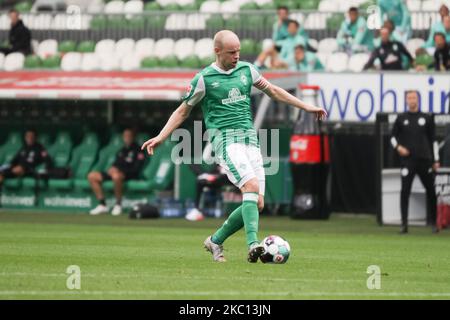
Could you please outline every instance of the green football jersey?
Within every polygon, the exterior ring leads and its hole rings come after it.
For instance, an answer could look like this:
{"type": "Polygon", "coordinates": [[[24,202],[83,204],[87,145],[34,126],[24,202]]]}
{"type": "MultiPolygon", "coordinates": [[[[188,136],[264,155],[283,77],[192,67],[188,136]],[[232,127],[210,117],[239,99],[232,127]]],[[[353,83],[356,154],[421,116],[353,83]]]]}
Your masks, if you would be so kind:
{"type": "Polygon", "coordinates": [[[215,148],[220,140],[227,143],[242,142],[258,145],[257,136],[253,126],[253,120],[250,101],[250,94],[253,86],[262,90],[269,84],[266,81],[252,64],[245,62],[238,62],[235,68],[227,71],[222,70],[214,63],[200,71],[193,79],[187,93],[182,99],[190,106],[201,105],[206,127],[215,134],[210,138],[215,148]]]}

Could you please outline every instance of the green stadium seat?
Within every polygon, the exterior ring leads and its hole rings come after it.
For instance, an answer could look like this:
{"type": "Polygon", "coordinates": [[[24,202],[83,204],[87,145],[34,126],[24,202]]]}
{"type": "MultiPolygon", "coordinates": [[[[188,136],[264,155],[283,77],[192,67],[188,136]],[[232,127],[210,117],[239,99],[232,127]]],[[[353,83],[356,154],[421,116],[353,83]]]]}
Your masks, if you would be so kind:
{"type": "Polygon", "coordinates": [[[40,68],[41,66],[41,60],[39,56],[35,55],[27,55],[24,62],[24,68],[27,69],[33,69],[40,68]]]}
{"type": "Polygon", "coordinates": [[[162,8],[165,11],[177,11],[181,10],[181,7],[177,4],[175,3],[171,3],[167,5],[162,8]]]}
{"type": "Polygon", "coordinates": [[[144,29],[145,27],[145,19],[142,17],[133,17],[129,19],[128,18],[125,24],[125,27],[129,29],[144,29]]]}
{"type": "Polygon", "coordinates": [[[200,61],[198,57],[194,55],[193,55],[186,57],[182,62],[181,60],[180,67],[186,68],[195,69],[196,69],[200,67],[200,61]]]}
{"type": "Polygon", "coordinates": [[[186,11],[197,11],[199,9],[199,5],[198,4],[194,2],[195,3],[188,4],[180,7],[181,10],[186,11]]]}
{"type": "Polygon", "coordinates": [[[215,14],[216,15],[212,15],[206,22],[206,28],[209,29],[222,29],[224,26],[224,21],[221,15],[215,14]]]}
{"type": "Polygon", "coordinates": [[[58,47],[58,51],[64,53],[77,51],[76,50],[77,45],[75,41],[70,40],[66,40],[61,42],[60,42],[58,47]]]}
{"type": "Polygon", "coordinates": [[[56,137],[55,141],[48,149],[49,154],[53,160],[55,167],[67,167],[69,163],[70,158],[73,146],[72,140],[68,132],[63,131],[58,133],[56,137]]]}
{"type": "Polygon", "coordinates": [[[91,29],[96,30],[106,29],[108,26],[108,21],[106,17],[102,16],[96,16],[94,17],[93,17],[90,23],[90,25],[91,29]]]}
{"type": "Polygon", "coordinates": [[[95,42],[93,41],[84,41],[80,42],[77,48],[77,51],[83,53],[87,53],[96,51],[95,50],[95,42]]]}
{"type": "Polygon", "coordinates": [[[74,186],[78,186],[80,181],[87,182],[87,176],[93,165],[96,159],[98,151],[99,145],[98,136],[94,133],[87,133],[84,137],[83,141],[78,146],[73,149],[72,158],[69,165],[72,170],[72,179],[58,180],[60,179],[49,179],[48,184],[49,188],[56,189],[63,189],[67,190],[72,188],[74,186]]]}
{"type": "Polygon", "coordinates": [[[161,67],[168,68],[174,68],[178,66],[178,59],[173,55],[166,57],[162,59],[161,58],[160,65],[161,67]]]}
{"type": "Polygon", "coordinates": [[[160,11],[161,9],[161,8],[160,4],[155,1],[153,2],[147,2],[144,6],[144,11],[160,11]]]}
{"type": "Polygon", "coordinates": [[[60,68],[61,61],[61,57],[59,55],[55,55],[44,59],[42,62],[42,67],[45,68],[52,69],[56,69],[60,68]]]}
{"type": "Polygon", "coordinates": [[[214,61],[215,61],[215,57],[213,56],[208,56],[210,57],[201,58],[200,61],[201,67],[205,67],[209,65],[214,61]]]}
{"type": "Polygon", "coordinates": [[[145,57],[141,62],[141,67],[144,68],[155,68],[159,66],[159,60],[155,57],[145,57]]]}
{"type": "Polygon", "coordinates": [[[250,2],[245,4],[240,7],[240,10],[258,10],[259,8],[257,4],[253,2],[250,2]]]}
{"type": "Polygon", "coordinates": [[[317,10],[320,0],[297,0],[298,8],[302,9],[303,10],[317,10]]]}
{"type": "Polygon", "coordinates": [[[32,7],[32,3],[29,1],[23,1],[18,3],[13,7],[17,10],[17,11],[21,13],[25,13],[30,12],[30,11],[32,7]]]}
{"type": "Polygon", "coordinates": [[[256,15],[252,15],[244,19],[245,21],[246,22],[244,26],[248,29],[251,30],[258,30],[264,28],[265,21],[265,17],[264,16],[256,15]]]}
{"type": "Polygon", "coordinates": [[[342,23],[345,19],[345,15],[342,13],[334,13],[331,17],[327,18],[326,23],[328,31],[329,30],[338,31],[342,23]]]}
{"type": "Polygon", "coordinates": [[[251,55],[256,53],[256,42],[252,39],[243,39],[241,42],[241,54],[246,55],[251,55]]]}
{"type": "Polygon", "coordinates": [[[153,15],[148,17],[147,18],[147,27],[152,28],[164,28],[166,20],[166,18],[165,16],[153,15]]]}
{"type": "Polygon", "coordinates": [[[154,190],[163,190],[168,188],[174,180],[174,164],[171,158],[171,154],[174,144],[167,139],[163,144],[156,149],[154,154],[150,159],[149,163],[144,168],[142,174],[144,180],[131,180],[126,182],[125,185],[128,190],[136,192],[148,192],[154,190]]]}
{"type": "MultiPolygon", "coordinates": [[[[23,142],[22,135],[18,132],[13,132],[9,134],[9,135],[6,141],[0,148],[0,164],[6,164],[10,163],[13,158],[22,146],[23,142]]],[[[22,183],[21,179],[17,179],[6,179],[3,184],[5,188],[10,189],[17,189],[21,187],[22,183]]]]}
{"type": "Polygon", "coordinates": [[[23,140],[22,135],[18,132],[11,132],[2,146],[0,146],[0,165],[9,163],[22,146],[23,142],[23,140]]]}
{"type": "MultiPolygon", "coordinates": [[[[100,150],[98,160],[91,170],[92,171],[106,172],[110,168],[114,162],[117,153],[123,145],[123,140],[121,134],[118,133],[113,135],[108,145],[107,145],[100,150]]],[[[104,188],[107,190],[113,190],[113,185],[112,181],[106,181],[104,184],[104,188]]],[[[90,185],[81,183],[79,186],[90,188],[90,185]]]]}
{"type": "Polygon", "coordinates": [[[113,17],[109,17],[108,20],[107,27],[111,29],[121,29],[125,27],[123,26],[127,26],[127,22],[125,18],[122,16],[111,16],[113,17]]]}
{"type": "Polygon", "coordinates": [[[245,26],[246,24],[247,26],[247,22],[245,19],[241,19],[241,17],[239,16],[233,16],[226,20],[225,25],[226,23],[226,28],[230,30],[235,30],[241,27],[242,23],[243,21],[245,26]]]}
{"type": "Polygon", "coordinates": [[[278,7],[277,6],[274,2],[270,2],[265,4],[264,4],[259,7],[260,9],[265,10],[274,10],[278,7]]]}

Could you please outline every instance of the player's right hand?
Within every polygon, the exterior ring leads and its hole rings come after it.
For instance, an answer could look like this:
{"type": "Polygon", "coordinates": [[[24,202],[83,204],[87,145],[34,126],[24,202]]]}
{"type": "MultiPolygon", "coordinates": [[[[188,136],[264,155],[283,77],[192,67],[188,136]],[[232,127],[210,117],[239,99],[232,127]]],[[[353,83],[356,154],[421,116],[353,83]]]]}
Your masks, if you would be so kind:
{"type": "Polygon", "coordinates": [[[410,151],[406,148],[400,145],[397,148],[397,150],[400,156],[402,157],[406,157],[410,155],[410,151]]]}
{"type": "Polygon", "coordinates": [[[148,154],[151,155],[155,154],[154,153],[154,150],[157,146],[161,144],[163,142],[157,137],[155,137],[148,140],[141,146],[141,150],[142,150],[146,149],[148,154]]]}

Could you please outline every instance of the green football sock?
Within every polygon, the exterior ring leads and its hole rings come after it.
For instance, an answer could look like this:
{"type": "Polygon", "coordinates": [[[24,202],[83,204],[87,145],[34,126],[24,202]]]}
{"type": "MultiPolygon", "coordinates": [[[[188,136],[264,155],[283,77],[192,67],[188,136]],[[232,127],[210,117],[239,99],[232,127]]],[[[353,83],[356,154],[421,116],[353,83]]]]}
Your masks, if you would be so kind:
{"type": "Polygon", "coordinates": [[[243,194],[242,216],[244,223],[246,235],[247,245],[250,246],[254,243],[258,243],[257,232],[258,232],[259,214],[257,204],[259,194],[255,193],[248,192],[243,194]]]}
{"type": "Polygon", "coordinates": [[[232,212],[228,218],[220,228],[216,231],[212,237],[211,241],[217,244],[222,244],[226,239],[239,230],[245,225],[242,218],[242,204],[232,212]]]}

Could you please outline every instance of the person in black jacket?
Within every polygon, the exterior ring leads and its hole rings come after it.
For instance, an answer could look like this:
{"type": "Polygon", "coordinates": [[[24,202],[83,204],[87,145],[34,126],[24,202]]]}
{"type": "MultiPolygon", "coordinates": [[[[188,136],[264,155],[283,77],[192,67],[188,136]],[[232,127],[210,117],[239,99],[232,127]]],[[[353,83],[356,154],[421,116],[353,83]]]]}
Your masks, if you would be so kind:
{"type": "Polygon", "coordinates": [[[446,71],[450,70],[450,45],[446,43],[446,39],[444,34],[439,32],[437,32],[434,36],[435,45],[436,49],[434,55],[434,69],[437,71],[446,71]]]}
{"type": "Polygon", "coordinates": [[[428,221],[432,226],[433,234],[439,231],[436,226],[436,195],[434,185],[434,173],[439,167],[439,150],[437,142],[435,140],[435,128],[433,116],[419,111],[417,91],[408,91],[406,94],[406,100],[409,111],[402,114],[399,114],[394,124],[392,132],[391,143],[401,158],[401,212],[402,226],[401,233],[408,233],[408,206],[412,183],[417,173],[426,190],[427,201],[428,221]]]}
{"type": "Polygon", "coordinates": [[[145,154],[140,150],[140,146],[135,141],[135,132],[130,129],[126,129],[123,133],[124,146],[118,151],[114,162],[107,172],[102,172],[94,171],[89,173],[88,179],[99,203],[95,208],[90,211],[90,215],[96,215],[108,212],[102,188],[102,182],[106,180],[112,180],[114,184],[114,191],[116,202],[112,210],[112,215],[120,215],[122,211],[121,201],[123,193],[123,182],[130,179],[138,179],[145,161],[145,154]]]}
{"type": "Polygon", "coordinates": [[[14,157],[9,164],[3,167],[0,171],[0,186],[1,186],[5,178],[14,178],[28,176],[35,177],[35,170],[38,165],[45,163],[47,171],[53,166],[53,161],[46,150],[37,140],[37,135],[35,131],[30,129],[25,132],[24,138],[25,144],[14,157]]]}
{"type": "Polygon", "coordinates": [[[13,52],[20,52],[27,55],[32,53],[31,42],[31,34],[30,30],[26,27],[21,19],[20,19],[18,11],[12,8],[9,12],[9,17],[11,21],[11,28],[9,32],[9,47],[4,47],[0,48],[0,52],[2,52],[6,55],[13,52]]]}
{"type": "Polygon", "coordinates": [[[381,70],[403,70],[402,61],[402,56],[406,56],[410,63],[414,62],[413,61],[413,57],[411,55],[402,43],[398,41],[394,41],[390,40],[390,32],[387,27],[383,27],[380,31],[381,41],[381,45],[373,51],[368,61],[364,67],[364,71],[374,66],[375,59],[379,59],[381,63],[381,70]]]}

